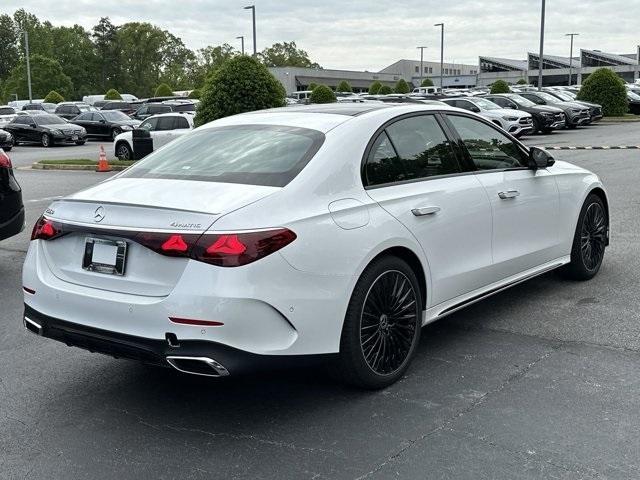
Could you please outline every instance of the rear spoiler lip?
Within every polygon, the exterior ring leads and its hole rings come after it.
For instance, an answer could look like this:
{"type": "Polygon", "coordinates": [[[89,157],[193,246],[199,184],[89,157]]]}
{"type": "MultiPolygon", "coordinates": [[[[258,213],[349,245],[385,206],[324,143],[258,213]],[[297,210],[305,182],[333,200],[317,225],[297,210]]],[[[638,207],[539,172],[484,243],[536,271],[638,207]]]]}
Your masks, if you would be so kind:
{"type": "Polygon", "coordinates": [[[173,229],[149,227],[136,227],[120,225],[110,225],[82,222],[65,219],[55,218],[57,217],[46,214],[42,216],[46,219],[62,225],[71,225],[77,227],[82,227],[92,231],[105,231],[128,232],[138,232],[180,234],[204,234],[209,229],[173,229]]]}
{"type": "Polygon", "coordinates": [[[150,208],[148,209],[166,210],[170,211],[191,213],[217,216],[222,214],[219,212],[202,211],[190,209],[183,209],[171,207],[166,207],[158,205],[151,205],[135,203],[119,202],[102,201],[98,199],[94,200],[86,199],[78,199],[70,197],[63,197],[55,200],[51,203],[66,202],[106,205],[113,205],[127,207],[150,208]]]}

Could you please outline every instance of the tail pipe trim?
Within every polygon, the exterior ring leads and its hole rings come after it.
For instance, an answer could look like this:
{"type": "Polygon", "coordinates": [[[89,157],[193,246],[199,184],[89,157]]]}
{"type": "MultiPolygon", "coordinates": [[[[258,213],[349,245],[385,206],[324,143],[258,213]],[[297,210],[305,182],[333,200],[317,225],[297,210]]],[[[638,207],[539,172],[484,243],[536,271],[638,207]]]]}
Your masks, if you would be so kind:
{"type": "Polygon", "coordinates": [[[172,367],[181,372],[197,375],[216,377],[228,376],[229,372],[225,367],[218,362],[208,357],[173,356],[167,356],[166,360],[172,367]]]}

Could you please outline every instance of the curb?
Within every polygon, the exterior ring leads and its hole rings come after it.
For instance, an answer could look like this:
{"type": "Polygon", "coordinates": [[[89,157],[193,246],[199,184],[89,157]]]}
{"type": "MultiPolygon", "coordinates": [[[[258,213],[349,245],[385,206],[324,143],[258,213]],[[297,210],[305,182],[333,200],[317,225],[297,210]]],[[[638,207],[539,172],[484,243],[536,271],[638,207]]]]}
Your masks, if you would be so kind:
{"type": "MultiPolygon", "coordinates": [[[[34,163],[31,167],[32,169],[45,170],[64,170],[87,171],[96,171],[98,165],[87,165],[53,164],[44,164],[34,163]]],[[[121,171],[129,167],[128,166],[116,165],[109,165],[111,171],[121,171]]]]}
{"type": "Polygon", "coordinates": [[[628,145],[624,146],[544,146],[538,147],[547,150],[634,150],[632,149],[640,150],[640,145],[628,145]]]}

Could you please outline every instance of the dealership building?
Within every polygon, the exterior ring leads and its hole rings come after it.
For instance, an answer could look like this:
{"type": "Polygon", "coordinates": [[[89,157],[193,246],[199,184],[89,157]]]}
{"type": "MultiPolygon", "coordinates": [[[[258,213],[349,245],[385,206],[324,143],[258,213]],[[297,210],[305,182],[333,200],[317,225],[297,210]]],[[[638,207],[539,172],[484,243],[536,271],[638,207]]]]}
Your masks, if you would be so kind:
{"type": "MultiPolygon", "coordinates": [[[[594,50],[580,49],[580,55],[572,58],[545,54],[541,62],[538,53],[529,53],[525,59],[514,59],[485,56],[480,56],[477,65],[453,63],[443,63],[442,80],[443,88],[463,88],[489,85],[500,79],[512,84],[522,79],[533,85],[537,85],[540,65],[542,63],[543,85],[566,85],[569,81],[569,72],[572,72],[572,84],[580,84],[591,73],[601,67],[609,67],[627,82],[632,82],[640,78],[640,45],[635,53],[625,54],[615,54],[594,50]]],[[[283,85],[287,93],[308,89],[310,84],[324,84],[334,88],[343,80],[349,82],[355,92],[366,91],[375,80],[393,88],[399,79],[403,79],[414,86],[419,86],[424,78],[430,78],[436,86],[440,86],[441,75],[439,62],[401,59],[377,72],[293,67],[275,67],[268,69],[283,85]]]]}

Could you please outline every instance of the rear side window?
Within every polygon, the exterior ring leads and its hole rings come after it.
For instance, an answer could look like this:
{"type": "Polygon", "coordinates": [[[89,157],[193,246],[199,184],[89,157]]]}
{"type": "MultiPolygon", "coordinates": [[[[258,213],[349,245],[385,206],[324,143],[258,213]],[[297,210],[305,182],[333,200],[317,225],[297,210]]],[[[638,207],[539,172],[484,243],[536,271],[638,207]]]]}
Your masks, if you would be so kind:
{"type": "Polygon", "coordinates": [[[182,117],[173,117],[174,119],[174,123],[173,128],[176,129],[188,129],[191,127],[190,126],[186,118],[182,117]]]}
{"type": "Polygon", "coordinates": [[[149,108],[149,113],[156,114],[163,113],[167,113],[171,112],[171,107],[164,105],[150,105],[149,108]]]}
{"type": "Polygon", "coordinates": [[[388,126],[385,130],[375,141],[369,153],[365,167],[366,182],[368,186],[395,183],[421,179],[441,175],[460,173],[461,169],[444,133],[433,115],[421,115],[400,120],[388,126]]]}
{"type": "Polygon", "coordinates": [[[195,111],[195,105],[190,103],[186,103],[182,104],[178,104],[172,105],[172,110],[176,112],[195,111]]]}
{"type": "Polygon", "coordinates": [[[263,125],[235,125],[226,127],[199,129],[168,144],[160,150],[153,153],[123,173],[122,177],[193,180],[283,187],[293,179],[306,165],[316,153],[324,141],[324,134],[318,131],[304,128],[263,125]]]}
{"type": "Polygon", "coordinates": [[[160,117],[158,118],[156,130],[160,131],[164,131],[173,130],[174,128],[174,121],[173,117],[169,116],[165,117],[160,117]]]}
{"type": "Polygon", "coordinates": [[[0,108],[0,115],[11,115],[15,113],[14,109],[5,107],[6,108],[0,108]]]}

